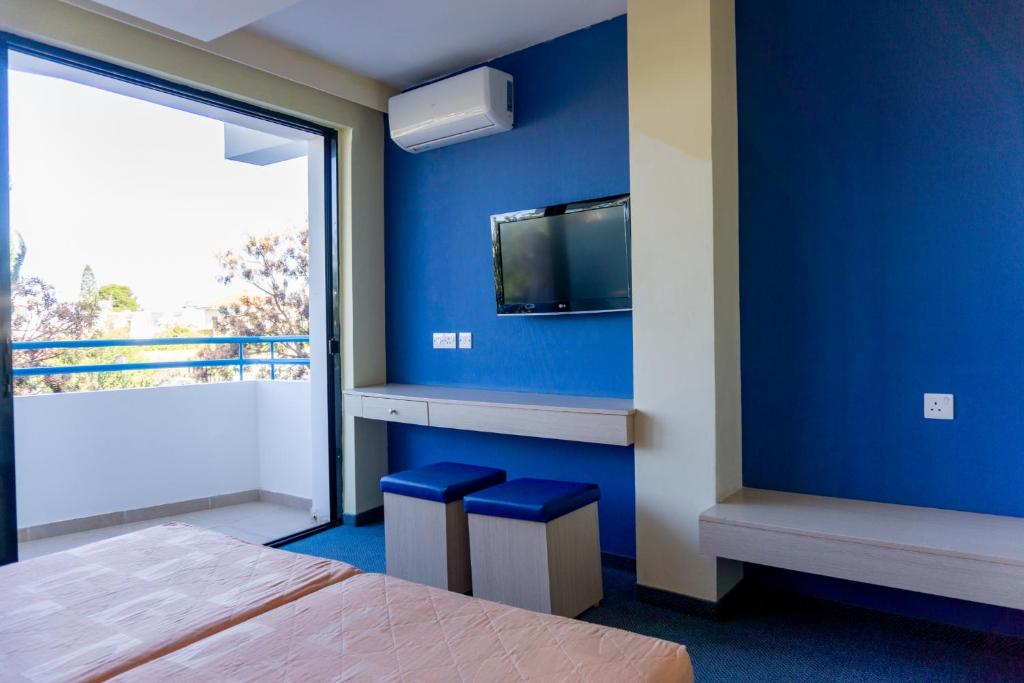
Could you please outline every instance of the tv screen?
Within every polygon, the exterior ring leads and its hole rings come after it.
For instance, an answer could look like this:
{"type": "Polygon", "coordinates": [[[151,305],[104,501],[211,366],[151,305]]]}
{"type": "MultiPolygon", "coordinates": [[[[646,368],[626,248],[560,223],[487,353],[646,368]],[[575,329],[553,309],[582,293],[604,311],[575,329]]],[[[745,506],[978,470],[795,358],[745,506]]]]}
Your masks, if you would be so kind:
{"type": "Polygon", "coordinates": [[[604,312],[631,309],[630,242],[629,201],[627,195],[615,197],[492,216],[492,235],[497,312],[501,315],[519,314],[604,312]]]}

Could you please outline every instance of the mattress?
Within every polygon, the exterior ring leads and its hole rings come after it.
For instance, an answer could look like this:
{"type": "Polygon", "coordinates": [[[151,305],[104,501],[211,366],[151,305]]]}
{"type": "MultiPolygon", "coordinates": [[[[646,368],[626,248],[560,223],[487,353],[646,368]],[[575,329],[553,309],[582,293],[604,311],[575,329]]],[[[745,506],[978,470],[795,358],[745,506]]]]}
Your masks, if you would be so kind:
{"type": "Polygon", "coordinates": [[[0,676],[5,681],[100,681],[355,575],[360,571],[346,564],[250,544],[212,531],[174,522],[0,568],[0,676]]]}
{"type": "Polygon", "coordinates": [[[684,646],[576,620],[531,612],[376,574],[362,574],[273,610],[120,675],[118,682],[182,681],[536,681],[693,681],[692,667],[684,646]]]}

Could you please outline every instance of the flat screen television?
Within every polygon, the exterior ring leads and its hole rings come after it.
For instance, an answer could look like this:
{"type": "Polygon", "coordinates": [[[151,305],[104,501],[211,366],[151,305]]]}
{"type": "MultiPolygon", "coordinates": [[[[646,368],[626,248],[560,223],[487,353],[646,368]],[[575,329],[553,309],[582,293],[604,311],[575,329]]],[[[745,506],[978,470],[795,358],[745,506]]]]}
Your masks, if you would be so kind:
{"type": "Polygon", "coordinates": [[[498,315],[592,313],[631,310],[630,219],[629,195],[617,196],[491,216],[495,295],[498,315]]]}

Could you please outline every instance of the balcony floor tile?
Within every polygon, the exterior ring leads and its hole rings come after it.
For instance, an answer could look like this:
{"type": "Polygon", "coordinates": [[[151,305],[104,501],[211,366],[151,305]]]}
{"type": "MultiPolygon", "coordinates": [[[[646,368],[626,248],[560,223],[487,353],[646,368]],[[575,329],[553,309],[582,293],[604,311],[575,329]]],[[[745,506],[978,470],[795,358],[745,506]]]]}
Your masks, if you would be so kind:
{"type": "Polygon", "coordinates": [[[172,521],[178,521],[210,529],[252,542],[263,543],[304,529],[314,525],[308,513],[298,509],[266,502],[248,502],[242,504],[192,512],[155,519],[118,525],[19,543],[19,559],[23,560],[63,550],[172,521]]]}

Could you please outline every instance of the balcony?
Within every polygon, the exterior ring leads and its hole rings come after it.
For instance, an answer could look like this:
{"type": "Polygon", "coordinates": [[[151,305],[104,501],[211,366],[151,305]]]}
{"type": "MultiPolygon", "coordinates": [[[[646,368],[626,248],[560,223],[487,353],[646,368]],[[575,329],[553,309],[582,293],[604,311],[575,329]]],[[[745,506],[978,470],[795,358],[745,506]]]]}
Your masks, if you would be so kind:
{"type": "Polygon", "coordinates": [[[315,481],[311,382],[281,377],[283,367],[309,366],[309,358],[281,357],[277,352],[280,344],[308,344],[308,336],[289,337],[217,337],[166,339],[124,339],[15,343],[14,350],[96,348],[129,346],[190,348],[229,345],[238,351],[229,359],[197,358],[97,365],[15,367],[14,378],[88,373],[228,367],[236,381],[189,383],[180,376],[163,385],[141,388],[16,396],[14,400],[19,551],[23,559],[173,519],[217,529],[254,542],[265,542],[303,529],[327,517],[326,481],[315,481]]]}

